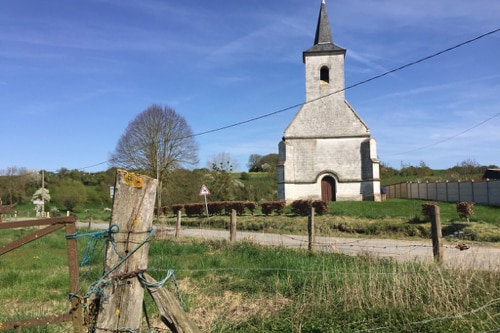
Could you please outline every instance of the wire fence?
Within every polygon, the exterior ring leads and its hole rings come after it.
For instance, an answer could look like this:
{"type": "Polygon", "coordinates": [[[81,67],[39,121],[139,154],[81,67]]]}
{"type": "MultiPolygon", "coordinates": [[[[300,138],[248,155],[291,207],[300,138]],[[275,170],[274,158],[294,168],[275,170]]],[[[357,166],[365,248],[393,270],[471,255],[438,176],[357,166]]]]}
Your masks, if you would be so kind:
{"type": "MultiPolygon", "coordinates": [[[[360,239],[333,237],[316,237],[313,250],[335,253],[401,260],[432,261],[432,244],[428,241],[398,241],[369,238],[360,239]]],[[[156,266],[150,266],[147,271],[168,274],[173,268],[175,273],[185,275],[191,275],[203,272],[232,274],[246,272],[268,272],[285,273],[289,275],[313,275],[337,277],[344,276],[348,279],[361,276],[367,276],[371,277],[379,275],[390,276],[417,275],[422,273],[413,269],[403,270],[377,270],[368,272],[363,270],[330,270],[326,268],[310,270],[304,269],[291,269],[280,267],[212,267],[189,269],[176,269],[172,267],[163,268],[156,266]]],[[[80,248],[86,250],[79,255],[84,259],[80,268],[82,287],[83,292],[103,276],[102,265],[106,246],[105,237],[99,237],[100,241],[96,241],[91,236],[88,247],[82,239],[80,248]]],[[[398,327],[416,327],[433,322],[444,322],[457,319],[465,319],[480,313],[491,316],[491,311],[500,304],[500,298],[493,298],[480,306],[475,307],[451,316],[434,317],[410,322],[393,323],[389,326],[376,326],[355,331],[356,323],[351,323],[348,328],[348,332],[372,332],[393,330],[398,327]]],[[[249,242],[266,246],[275,246],[303,250],[308,249],[308,236],[243,232],[238,232],[236,241],[243,242],[249,242]]],[[[192,243],[194,238],[209,240],[219,239],[225,241],[229,241],[229,231],[225,230],[199,229],[183,229],[180,237],[175,240],[176,243],[192,243]]],[[[451,244],[445,247],[452,253],[462,256],[461,260],[467,258],[473,262],[481,261],[483,255],[500,258],[498,249],[488,247],[474,246],[467,251],[461,251],[451,244]]],[[[485,326],[497,328],[480,331],[485,333],[490,332],[500,331],[500,325],[497,318],[491,318],[493,324],[484,323],[485,326]]],[[[143,332],[168,332],[169,330],[154,324],[143,328],[143,332]]],[[[156,242],[168,241],[174,238],[166,230],[166,234],[155,239],[156,242]]],[[[12,288],[13,292],[20,295],[29,292],[24,288],[12,288]]],[[[500,264],[490,264],[490,270],[498,271],[500,264]]],[[[458,262],[457,258],[453,258],[452,262],[458,262]]],[[[343,331],[340,325],[338,331],[343,331]]]]}

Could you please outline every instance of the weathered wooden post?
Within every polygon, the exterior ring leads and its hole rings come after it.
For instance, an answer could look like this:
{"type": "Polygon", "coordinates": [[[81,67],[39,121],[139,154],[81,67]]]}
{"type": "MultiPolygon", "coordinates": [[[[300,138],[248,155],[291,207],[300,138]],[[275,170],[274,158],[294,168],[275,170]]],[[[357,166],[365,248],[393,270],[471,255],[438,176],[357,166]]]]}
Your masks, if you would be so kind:
{"type": "Polygon", "coordinates": [[[152,278],[149,274],[145,273],[143,275],[147,283],[146,287],[149,293],[158,307],[160,313],[160,317],[163,323],[174,333],[201,333],[201,330],[192,322],[189,319],[173,295],[166,289],[161,287],[151,286],[149,285],[154,285],[158,282],[152,278]]]}
{"type": "Polygon", "coordinates": [[[310,209],[310,213],[308,219],[308,250],[312,251],[313,249],[314,244],[315,240],[314,227],[314,217],[315,211],[314,207],[311,207],[310,209]]]}
{"type": "Polygon", "coordinates": [[[102,287],[94,332],[98,333],[113,332],[139,332],[142,315],[142,305],[145,291],[136,275],[146,270],[148,261],[149,238],[152,234],[152,226],[157,186],[157,180],[146,176],[139,175],[122,170],[117,170],[112,215],[110,223],[110,240],[108,240],[104,265],[104,274],[100,283],[102,287]]]}
{"type": "Polygon", "coordinates": [[[181,210],[178,210],[177,212],[177,216],[175,228],[175,237],[178,237],[180,233],[181,223],[181,218],[182,214],[181,210]]]}
{"type": "Polygon", "coordinates": [[[236,210],[234,209],[233,208],[231,212],[230,223],[230,242],[235,242],[236,240],[236,222],[237,224],[236,210]]]}
{"type": "Polygon", "coordinates": [[[440,207],[436,205],[430,205],[431,228],[434,260],[441,265],[443,262],[443,251],[442,234],[440,218],[440,207]]]}

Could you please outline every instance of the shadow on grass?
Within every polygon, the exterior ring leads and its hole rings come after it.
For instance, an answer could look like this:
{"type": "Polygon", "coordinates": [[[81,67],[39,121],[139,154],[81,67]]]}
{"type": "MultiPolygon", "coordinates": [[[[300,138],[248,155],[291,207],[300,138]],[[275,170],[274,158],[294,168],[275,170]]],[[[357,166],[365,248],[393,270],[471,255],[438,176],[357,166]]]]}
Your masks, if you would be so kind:
{"type": "Polygon", "coordinates": [[[453,237],[458,239],[462,239],[466,238],[466,235],[463,230],[468,226],[466,223],[453,223],[451,224],[443,227],[442,229],[442,233],[444,237],[453,237]]]}

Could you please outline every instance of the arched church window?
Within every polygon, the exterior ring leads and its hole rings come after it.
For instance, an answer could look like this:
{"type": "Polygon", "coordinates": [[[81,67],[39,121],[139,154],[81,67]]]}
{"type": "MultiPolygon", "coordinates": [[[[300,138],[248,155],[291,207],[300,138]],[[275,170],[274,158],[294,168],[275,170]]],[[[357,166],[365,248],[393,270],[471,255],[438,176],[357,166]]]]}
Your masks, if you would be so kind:
{"type": "Polygon", "coordinates": [[[329,68],[327,66],[323,66],[320,71],[320,79],[321,83],[325,83],[328,84],[329,82],[329,68]]]}

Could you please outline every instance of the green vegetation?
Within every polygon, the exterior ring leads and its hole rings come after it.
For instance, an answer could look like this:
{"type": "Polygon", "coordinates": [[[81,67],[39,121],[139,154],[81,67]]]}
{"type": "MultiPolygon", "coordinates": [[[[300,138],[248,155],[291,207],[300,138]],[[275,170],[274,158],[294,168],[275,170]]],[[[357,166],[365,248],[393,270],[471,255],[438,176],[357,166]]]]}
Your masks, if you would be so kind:
{"type": "MultiPolygon", "coordinates": [[[[174,269],[177,282],[189,317],[205,332],[359,332],[366,331],[389,332],[482,332],[495,331],[500,325],[500,271],[486,272],[444,269],[437,266],[412,263],[399,263],[385,259],[381,260],[368,256],[351,257],[333,253],[313,253],[301,250],[259,246],[248,241],[232,244],[222,241],[201,241],[182,238],[178,241],[158,238],[151,243],[148,270],[158,281],[164,277],[168,269],[174,269]]],[[[0,257],[0,322],[27,317],[56,314],[68,310],[67,293],[67,272],[64,249],[65,245],[64,235],[59,232],[0,257]]],[[[88,285],[100,277],[97,273],[102,267],[102,250],[94,252],[90,267],[82,267],[82,293],[86,292],[88,285]]],[[[68,326],[51,325],[22,332],[69,332],[68,326]]],[[[0,233],[0,245],[27,232],[24,230],[11,230],[0,233]]],[[[148,313],[154,327],[162,327],[151,300],[146,296],[148,313]]],[[[175,284],[170,280],[166,287],[176,294],[175,284]]],[[[80,251],[87,245],[84,239],[78,239],[80,251]]],[[[144,323],[144,332],[148,331],[144,323]]]]}
{"type": "MultiPolygon", "coordinates": [[[[430,225],[422,213],[422,204],[427,202],[419,200],[391,199],[383,202],[333,202],[329,204],[329,212],[323,215],[317,215],[315,219],[317,234],[321,236],[365,237],[394,238],[404,238],[413,237],[430,238],[430,225]]],[[[448,203],[440,202],[441,214],[441,221],[444,236],[449,236],[459,232],[463,239],[468,240],[487,242],[500,242],[500,207],[475,205],[474,214],[468,220],[460,217],[455,203],[448,203]]],[[[306,218],[292,214],[290,205],[283,215],[275,215],[267,216],[262,213],[260,207],[252,215],[248,210],[245,215],[237,217],[239,230],[294,234],[307,234],[307,225],[306,218]]],[[[206,227],[224,229],[229,227],[229,215],[204,217],[182,217],[182,227],[206,227]]],[[[77,208],[74,212],[80,221],[88,222],[109,221],[112,213],[108,210],[103,210],[99,204],[88,204],[77,208]]],[[[29,204],[18,205],[18,209],[24,212],[21,216],[34,216],[33,205],[29,204]]],[[[171,211],[167,216],[161,216],[160,222],[165,223],[171,227],[175,225],[176,218],[171,211]]]]}
{"type": "MultiPolygon", "coordinates": [[[[199,193],[202,184],[206,184],[211,192],[210,201],[226,201],[230,200],[260,202],[278,200],[276,166],[278,162],[277,154],[259,155],[251,155],[248,164],[249,172],[233,172],[231,163],[228,156],[222,154],[215,158],[209,168],[191,170],[179,169],[170,170],[162,177],[161,206],[169,209],[174,204],[196,203],[201,201],[199,193]]],[[[110,188],[114,185],[116,169],[112,168],[103,172],[90,173],[62,168],[56,172],[44,172],[44,186],[52,195],[52,200],[45,203],[45,211],[50,212],[51,216],[59,216],[69,210],[79,218],[89,218],[107,220],[109,214],[102,214],[111,207],[110,188]]],[[[467,180],[480,178],[486,169],[497,167],[493,165],[481,166],[471,159],[445,170],[432,170],[423,161],[417,166],[402,163],[401,168],[398,170],[382,163],[380,169],[381,181],[383,185],[412,181],[420,181],[467,180]]],[[[0,170],[0,197],[4,205],[17,203],[16,209],[20,212],[20,216],[33,216],[35,207],[32,203],[33,195],[42,185],[41,172],[29,171],[23,168],[10,168],[6,170],[0,170]]],[[[378,206],[374,214],[379,215],[378,206]]]]}
{"type": "MultiPolygon", "coordinates": [[[[383,202],[333,202],[329,204],[329,213],[314,216],[317,236],[344,237],[412,238],[410,237],[430,238],[430,225],[422,213],[422,204],[427,202],[420,200],[391,199],[383,202]]],[[[468,223],[465,218],[460,218],[454,203],[439,203],[441,210],[441,222],[443,229],[443,237],[454,236],[457,232],[462,239],[486,242],[500,242],[500,207],[495,207],[476,205],[474,209],[474,214],[468,223]]],[[[271,233],[294,234],[307,235],[307,218],[291,214],[291,206],[288,206],[284,215],[277,215],[267,216],[262,214],[259,207],[252,216],[248,211],[245,215],[237,217],[237,230],[256,231],[271,233]]],[[[225,229],[229,228],[229,216],[223,214],[222,216],[198,217],[182,217],[182,226],[195,228],[199,227],[225,229]]],[[[176,217],[171,215],[160,220],[173,228],[175,224],[176,217]]]]}

